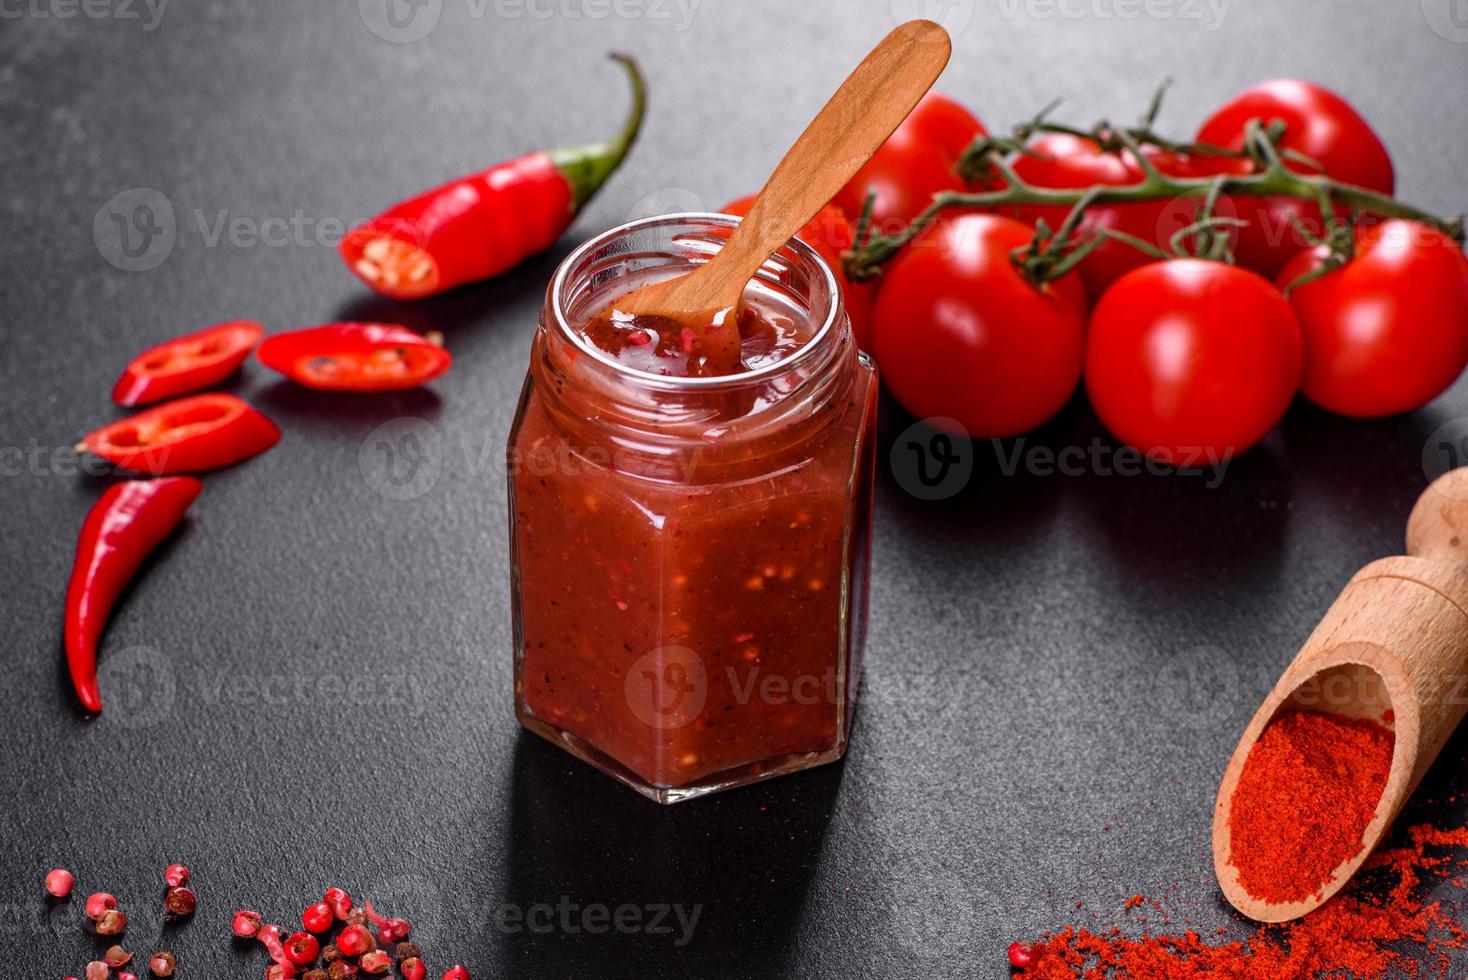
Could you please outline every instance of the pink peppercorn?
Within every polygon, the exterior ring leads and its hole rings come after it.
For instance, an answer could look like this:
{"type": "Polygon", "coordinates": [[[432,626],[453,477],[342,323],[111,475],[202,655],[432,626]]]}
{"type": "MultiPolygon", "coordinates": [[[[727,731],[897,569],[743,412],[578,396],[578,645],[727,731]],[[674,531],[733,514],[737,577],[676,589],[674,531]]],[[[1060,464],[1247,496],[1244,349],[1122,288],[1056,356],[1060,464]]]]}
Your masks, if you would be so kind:
{"type": "Polygon", "coordinates": [[[45,887],[48,894],[53,897],[59,899],[68,897],[74,885],[74,876],[67,870],[58,868],[51,871],[45,876],[45,887]]]}

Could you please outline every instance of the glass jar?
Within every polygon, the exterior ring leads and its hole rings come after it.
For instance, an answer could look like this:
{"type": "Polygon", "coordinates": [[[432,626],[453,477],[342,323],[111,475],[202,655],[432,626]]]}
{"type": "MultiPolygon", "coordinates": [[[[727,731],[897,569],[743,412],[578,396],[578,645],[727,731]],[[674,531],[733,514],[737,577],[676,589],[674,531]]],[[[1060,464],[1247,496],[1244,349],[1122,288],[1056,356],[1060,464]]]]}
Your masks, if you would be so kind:
{"type": "Polygon", "coordinates": [[[548,290],[508,446],[516,714],[522,724],[654,800],[669,803],[836,760],[844,753],[851,723],[865,631],[877,384],[875,366],[856,346],[834,274],[813,249],[795,239],[769,259],[746,292],[746,301],[802,320],[807,340],[782,360],[727,377],[667,377],[626,367],[594,347],[577,328],[633,287],[686,272],[715,253],[738,219],[716,214],[680,214],[635,221],[591,239],[562,262],[548,290]]]}

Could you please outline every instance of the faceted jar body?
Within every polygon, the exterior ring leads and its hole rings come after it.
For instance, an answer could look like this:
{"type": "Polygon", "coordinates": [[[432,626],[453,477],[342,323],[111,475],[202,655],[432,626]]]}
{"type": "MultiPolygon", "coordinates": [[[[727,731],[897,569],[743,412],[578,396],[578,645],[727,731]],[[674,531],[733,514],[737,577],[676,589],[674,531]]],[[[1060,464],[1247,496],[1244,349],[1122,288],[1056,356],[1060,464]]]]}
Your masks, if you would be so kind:
{"type": "Polygon", "coordinates": [[[783,361],[724,378],[670,378],[628,369],[592,348],[575,328],[619,295],[707,260],[737,219],[714,215],[677,215],[637,221],[595,238],[565,260],[550,287],[508,447],[517,718],[529,728],[658,802],[673,802],[835,760],[846,750],[865,633],[877,384],[874,365],[857,351],[832,273],[805,243],[791,242],[767,262],[746,297],[808,320],[809,339],[783,361]]]}

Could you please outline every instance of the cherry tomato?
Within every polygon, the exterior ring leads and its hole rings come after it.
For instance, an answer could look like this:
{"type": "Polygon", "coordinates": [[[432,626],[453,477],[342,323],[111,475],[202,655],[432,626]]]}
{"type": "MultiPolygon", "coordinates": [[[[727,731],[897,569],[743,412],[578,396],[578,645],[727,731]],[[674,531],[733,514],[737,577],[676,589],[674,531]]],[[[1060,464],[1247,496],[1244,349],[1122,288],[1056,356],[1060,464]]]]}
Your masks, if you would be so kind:
{"type": "Polygon", "coordinates": [[[117,404],[130,407],[154,402],[199,390],[219,382],[234,372],[264,336],[264,328],[254,321],[238,320],[219,324],[186,334],[151,347],[133,358],[115,384],[111,397],[117,404]]]}
{"type": "Polygon", "coordinates": [[[890,391],[911,413],[922,418],[955,418],[972,437],[1010,436],[1042,424],[1060,409],[1076,388],[1083,359],[1085,289],[1075,273],[1037,288],[1012,262],[1012,252],[1029,244],[1033,230],[1012,218],[970,212],[942,218],[927,228],[892,260],[877,296],[874,323],[874,352],[890,391]]]}
{"type": "Polygon", "coordinates": [[[891,232],[900,229],[929,204],[933,194],[944,190],[963,190],[964,182],[953,169],[961,154],[974,139],[988,134],[982,123],[960,104],[936,92],[929,92],[873,156],[835,197],[834,201],[854,222],[859,218],[869,191],[877,192],[871,220],[878,231],[891,232]]]}
{"type": "MultiPolygon", "coordinates": [[[[1434,229],[1415,222],[1392,220],[1358,231],[1355,256],[1344,266],[1291,290],[1288,296],[1301,324],[1304,343],[1303,395],[1324,409],[1352,417],[1378,417],[1413,410],[1432,400],[1452,383],[1468,363],[1468,262],[1457,243],[1434,229]]],[[[1298,254],[1276,280],[1282,289],[1318,266],[1323,255],[1313,250],[1298,254]]]]}
{"type": "MultiPolygon", "coordinates": [[[[1331,178],[1386,194],[1393,192],[1394,178],[1390,157],[1377,134],[1352,106],[1336,94],[1320,86],[1297,80],[1272,80],[1249,89],[1220,108],[1198,131],[1196,140],[1235,150],[1243,148],[1247,121],[1257,118],[1266,123],[1281,119],[1286,128],[1278,147],[1295,151],[1318,163],[1322,171],[1331,178]]],[[[1251,223],[1234,233],[1234,251],[1240,264],[1272,277],[1307,244],[1293,224],[1299,218],[1318,235],[1322,230],[1318,205],[1292,197],[1242,198],[1221,202],[1216,214],[1237,217],[1251,223]]],[[[1251,165],[1247,160],[1198,157],[1194,166],[1203,174],[1249,172],[1251,165]]],[[[1299,173],[1316,172],[1307,164],[1285,158],[1287,167],[1299,173]]]]}
{"type": "MultiPolygon", "coordinates": [[[[847,215],[836,204],[827,204],[796,236],[816,250],[833,270],[842,290],[843,298],[858,346],[865,350],[870,350],[870,328],[872,291],[868,283],[852,283],[845,275],[842,254],[852,246],[854,236],[852,225],[847,215]]],[[[719,210],[723,213],[742,217],[747,214],[755,195],[747,195],[725,205],[719,210]]]]}
{"type": "MultiPolygon", "coordinates": [[[[1132,153],[1104,152],[1095,141],[1068,134],[1042,134],[1030,144],[1039,157],[1021,155],[1012,163],[1015,171],[1024,181],[1040,187],[1056,189],[1083,188],[1093,185],[1124,186],[1140,183],[1146,176],[1132,153]]],[[[1166,246],[1173,233],[1191,223],[1196,209],[1193,201],[1164,200],[1137,204],[1090,206],[1085,213],[1081,229],[1111,228],[1160,246],[1166,246]]],[[[1095,249],[1079,267],[1089,295],[1097,297],[1120,276],[1155,259],[1125,242],[1107,241],[1095,249]]],[[[1065,207],[1032,205],[1007,208],[1006,212],[1034,226],[1042,217],[1052,231],[1059,229],[1071,209],[1065,207]]],[[[1182,156],[1153,147],[1142,148],[1145,158],[1164,174],[1177,177],[1191,176],[1189,161],[1182,156]]]]}
{"type": "Polygon", "coordinates": [[[271,448],[279,439],[280,431],[268,418],[240,399],[224,393],[209,393],[172,400],[108,425],[85,436],[82,446],[121,468],[157,476],[204,471],[231,465],[271,448]]]}
{"type": "Polygon", "coordinates": [[[1118,280],[1095,307],[1090,321],[1085,363],[1088,394],[1100,419],[1115,436],[1153,458],[1176,466],[1193,467],[1227,459],[1260,441],[1281,419],[1300,383],[1302,355],[1300,329],[1290,305],[1271,282],[1252,272],[1218,262],[1198,259],[1176,259],[1145,265],[1118,280]]]}
{"type": "Polygon", "coordinates": [[[349,323],[330,324],[274,335],[261,344],[257,356],[262,363],[307,387],[333,391],[385,391],[417,387],[448,370],[453,359],[438,341],[396,324],[349,323]]]}

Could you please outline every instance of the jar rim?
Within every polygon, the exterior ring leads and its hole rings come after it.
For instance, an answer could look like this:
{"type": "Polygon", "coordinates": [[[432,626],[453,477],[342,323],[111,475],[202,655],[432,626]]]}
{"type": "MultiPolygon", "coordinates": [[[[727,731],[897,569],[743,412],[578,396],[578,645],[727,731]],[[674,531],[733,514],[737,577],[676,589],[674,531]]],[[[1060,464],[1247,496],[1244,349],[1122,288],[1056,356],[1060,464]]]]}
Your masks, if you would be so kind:
{"type": "Polygon", "coordinates": [[[735,226],[743,219],[737,216],[711,212],[677,212],[638,219],[612,227],[585,242],[568,255],[559,265],[549,287],[549,305],[557,328],[569,337],[576,347],[603,365],[638,383],[671,391],[714,390],[757,383],[801,367],[810,358],[818,356],[824,344],[835,331],[842,305],[840,286],[833,269],[815,249],[798,238],[790,238],[781,248],[789,248],[820,271],[827,292],[832,298],[820,327],[790,356],[755,369],[734,374],[705,377],[667,376],[632,368],[605,354],[569,323],[563,304],[563,297],[571,270],[577,268],[588,253],[629,232],[662,225],[693,224],[735,226]]]}

